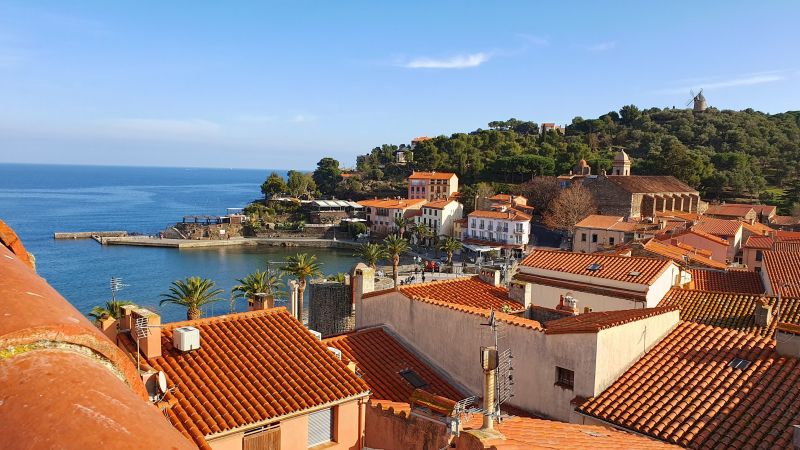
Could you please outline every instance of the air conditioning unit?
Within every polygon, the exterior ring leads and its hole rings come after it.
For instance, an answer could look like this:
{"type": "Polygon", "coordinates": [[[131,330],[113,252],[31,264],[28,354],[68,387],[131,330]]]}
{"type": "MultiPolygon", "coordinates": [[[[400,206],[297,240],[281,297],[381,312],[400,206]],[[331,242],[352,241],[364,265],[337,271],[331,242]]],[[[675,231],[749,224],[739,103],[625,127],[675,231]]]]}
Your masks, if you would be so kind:
{"type": "Polygon", "coordinates": [[[173,329],[173,347],[181,351],[186,352],[199,349],[200,347],[200,330],[194,327],[188,326],[173,329]]]}

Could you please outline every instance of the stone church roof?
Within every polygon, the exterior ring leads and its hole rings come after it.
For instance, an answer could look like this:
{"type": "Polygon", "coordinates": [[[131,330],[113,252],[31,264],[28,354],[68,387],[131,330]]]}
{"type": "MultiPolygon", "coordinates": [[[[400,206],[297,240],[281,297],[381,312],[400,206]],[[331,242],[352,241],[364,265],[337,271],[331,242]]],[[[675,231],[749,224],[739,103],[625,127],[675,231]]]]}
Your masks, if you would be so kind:
{"type": "Polygon", "coordinates": [[[674,177],[670,176],[607,176],[608,180],[619,186],[624,190],[631,193],[690,193],[697,194],[698,191],[674,177]]]}

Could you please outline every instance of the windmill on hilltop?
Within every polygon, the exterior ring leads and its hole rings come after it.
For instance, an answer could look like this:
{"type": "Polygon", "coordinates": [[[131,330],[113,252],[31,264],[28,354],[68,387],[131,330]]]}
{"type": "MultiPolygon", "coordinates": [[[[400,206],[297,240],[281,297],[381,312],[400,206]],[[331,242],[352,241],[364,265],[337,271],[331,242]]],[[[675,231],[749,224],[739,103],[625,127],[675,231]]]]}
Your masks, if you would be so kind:
{"type": "Polygon", "coordinates": [[[690,94],[692,98],[686,103],[686,107],[693,103],[693,113],[701,113],[705,111],[708,106],[705,98],[703,95],[703,91],[702,87],[696,95],[693,90],[690,90],[690,94]]]}

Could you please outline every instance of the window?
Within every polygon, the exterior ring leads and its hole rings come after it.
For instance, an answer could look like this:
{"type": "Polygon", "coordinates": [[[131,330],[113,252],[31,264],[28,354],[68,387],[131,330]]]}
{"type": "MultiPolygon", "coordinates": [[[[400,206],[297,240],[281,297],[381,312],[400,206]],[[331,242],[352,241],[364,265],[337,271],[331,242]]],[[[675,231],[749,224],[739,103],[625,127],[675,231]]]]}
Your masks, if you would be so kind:
{"type": "Polygon", "coordinates": [[[322,409],[308,414],[308,437],[307,446],[311,447],[328,442],[333,441],[333,412],[332,408],[322,409]]]}
{"type": "Polygon", "coordinates": [[[270,425],[268,426],[246,431],[243,438],[243,450],[280,450],[280,427],[277,425],[270,425]]]}
{"type": "Polygon", "coordinates": [[[581,236],[581,240],[582,242],[586,242],[587,241],[587,237],[586,233],[582,233],[581,236]]]}
{"type": "Polygon", "coordinates": [[[757,250],[756,252],[755,259],[757,261],[762,261],[763,259],[763,253],[761,250],[757,250]]]}
{"type": "Polygon", "coordinates": [[[737,357],[733,359],[729,365],[731,367],[735,369],[739,369],[743,371],[749,367],[752,362],[751,361],[742,359],[737,357]]]}
{"type": "Polygon", "coordinates": [[[423,379],[414,371],[410,369],[407,369],[400,372],[399,373],[405,380],[415,388],[425,388],[429,384],[423,379]]]}
{"type": "Polygon", "coordinates": [[[592,234],[592,243],[597,243],[598,238],[597,234],[592,234]]]}
{"type": "Polygon", "coordinates": [[[562,387],[569,389],[573,389],[574,385],[574,372],[571,370],[556,366],[556,380],[555,384],[562,387]]]}
{"type": "Polygon", "coordinates": [[[615,242],[615,238],[614,237],[610,237],[609,240],[609,245],[612,245],[613,246],[615,242]]]}

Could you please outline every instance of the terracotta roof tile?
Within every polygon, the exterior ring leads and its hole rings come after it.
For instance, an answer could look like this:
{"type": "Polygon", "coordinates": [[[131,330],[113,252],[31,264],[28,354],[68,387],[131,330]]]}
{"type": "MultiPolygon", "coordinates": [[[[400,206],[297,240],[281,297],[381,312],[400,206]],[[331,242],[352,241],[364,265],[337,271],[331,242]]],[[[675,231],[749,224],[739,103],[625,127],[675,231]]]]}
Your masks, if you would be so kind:
{"type": "Polygon", "coordinates": [[[471,277],[400,286],[399,291],[410,298],[425,298],[450,303],[479,308],[487,310],[492,309],[499,311],[508,306],[512,311],[520,311],[525,309],[524,305],[508,297],[508,291],[505,287],[495,286],[481,280],[479,276],[471,277]]]}
{"type": "Polygon", "coordinates": [[[610,230],[616,229],[622,231],[633,231],[637,224],[625,222],[623,217],[600,215],[589,215],[574,226],[577,228],[586,228],[610,230]]]}
{"type": "Polygon", "coordinates": [[[772,340],[751,334],[689,322],[682,322],[602,393],[577,408],[580,413],[595,417],[617,426],[689,448],[715,448],[738,449],[771,448],[792,449],[792,425],[800,421],[800,363],[797,359],[778,355],[772,340]],[[735,357],[751,362],[748,367],[734,368],[731,364],[735,357]]]}
{"type": "Polygon", "coordinates": [[[651,284],[671,265],[671,261],[654,258],[590,254],[543,250],[535,250],[521,262],[521,266],[549,270],[593,277],[640,284],[651,284]],[[589,270],[592,263],[600,266],[598,270],[589,270]]]}
{"type": "Polygon", "coordinates": [[[423,204],[427,201],[424,199],[374,199],[372,200],[364,200],[357,202],[359,204],[365,207],[371,207],[393,209],[404,209],[423,204]]]}
{"type": "Polygon", "coordinates": [[[711,218],[703,218],[698,222],[691,229],[716,236],[727,237],[735,236],[742,226],[738,220],[717,219],[711,218]]]}
{"type": "Polygon", "coordinates": [[[675,192],[682,193],[693,193],[697,195],[698,191],[672,176],[607,176],[608,180],[616,184],[626,191],[633,193],[671,193],[675,192]]]}
{"type": "Polygon", "coordinates": [[[781,294],[787,296],[800,297],[800,253],[777,251],[764,251],[762,265],[774,292],[780,285],[781,294]]]}
{"type": "Polygon", "coordinates": [[[731,292],[749,294],[761,294],[765,292],[764,286],[758,273],[752,271],[742,270],[735,270],[719,271],[713,270],[693,269],[691,271],[694,288],[699,290],[723,292],[731,292]]]}
{"type": "Polygon", "coordinates": [[[469,217],[495,219],[518,221],[530,221],[532,216],[512,208],[506,211],[494,211],[476,210],[467,215],[469,217]]]}
{"type": "Polygon", "coordinates": [[[730,205],[741,206],[745,206],[753,208],[757,214],[761,214],[767,216],[776,212],[776,207],[771,205],[751,204],[728,203],[725,205],[732,206],[730,205]]]}
{"type": "Polygon", "coordinates": [[[431,179],[448,180],[452,178],[452,177],[457,175],[455,173],[445,172],[413,172],[407,179],[431,179]]]}
{"type": "Polygon", "coordinates": [[[734,217],[744,217],[751,212],[756,212],[753,206],[741,204],[722,204],[718,205],[712,205],[706,210],[705,214],[710,215],[714,215],[734,217]]]}
{"type": "Polygon", "coordinates": [[[770,224],[781,226],[791,226],[796,225],[800,223],[800,219],[791,216],[775,215],[769,220],[770,224]]]}
{"type": "Polygon", "coordinates": [[[451,203],[452,203],[456,201],[451,199],[447,199],[445,200],[440,200],[427,203],[423,206],[426,208],[441,209],[443,209],[451,203]]]}
{"type": "Polygon", "coordinates": [[[743,228],[747,230],[751,233],[758,235],[767,235],[774,231],[772,228],[759,222],[755,222],[751,224],[745,221],[741,222],[743,228]]]}
{"type": "Polygon", "coordinates": [[[677,307],[658,307],[656,308],[636,309],[586,313],[547,322],[545,325],[545,333],[550,334],[581,333],[595,333],[605,329],[610,328],[677,310],[677,307]]]}
{"type": "Polygon", "coordinates": [[[751,235],[745,242],[743,248],[762,249],[771,249],[774,239],[772,236],[751,235]]]}
{"type": "Polygon", "coordinates": [[[673,306],[681,309],[681,319],[704,324],[741,331],[767,337],[771,337],[778,322],[800,324],[800,299],[791,297],[783,297],[779,317],[772,319],[767,327],[756,325],[754,313],[757,304],[763,301],[772,307],[773,315],[776,311],[777,298],[758,295],[727,292],[715,292],[699,290],[684,290],[677,288],[672,288],[658,306],[673,306]]]}
{"type": "Polygon", "coordinates": [[[666,241],[661,241],[654,239],[650,239],[643,247],[644,250],[670,259],[680,264],[685,264],[696,265],[720,269],[728,267],[725,263],[713,260],[701,252],[702,249],[691,250],[678,242],[677,245],[673,245],[666,241]]]}
{"type": "Polygon", "coordinates": [[[400,372],[409,369],[413,371],[428,384],[422,390],[457,401],[465,396],[443,379],[432,369],[415,356],[382,328],[371,328],[337,336],[323,340],[325,345],[339,349],[342,353],[344,362],[355,362],[358,371],[372,392],[371,400],[407,403],[415,388],[406,379],[401,376],[400,372]]]}
{"type": "MultiPolygon", "coordinates": [[[[279,417],[325,404],[368,394],[368,386],[350,370],[283,308],[271,309],[168,324],[161,330],[162,356],[144,360],[154,369],[164,371],[169,383],[176,386],[176,390],[166,396],[165,400],[176,399],[177,405],[168,410],[168,417],[175,427],[200,445],[204,436],[259,423],[266,423],[279,417]],[[172,335],[174,328],[191,325],[201,331],[201,349],[185,353],[172,348],[172,335]]],[[[130,340],[130,335],[120,335],[124,339],[130,340]]]]}

